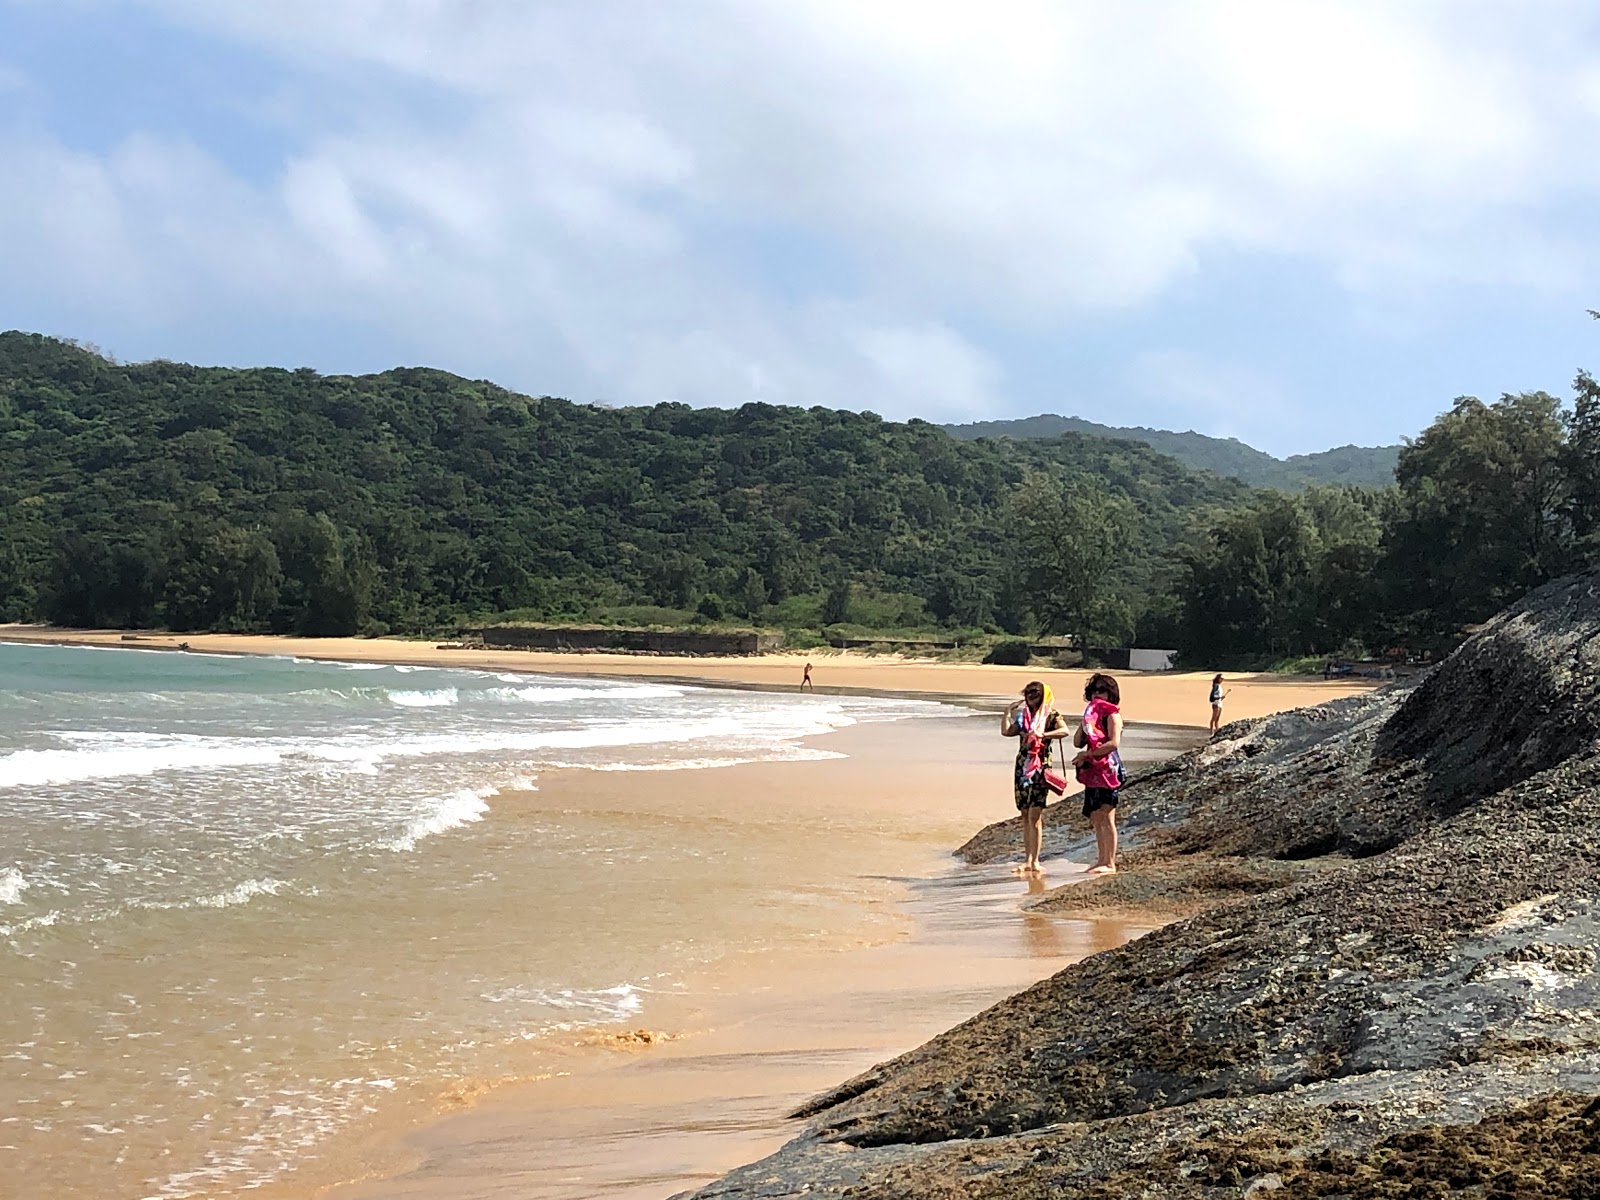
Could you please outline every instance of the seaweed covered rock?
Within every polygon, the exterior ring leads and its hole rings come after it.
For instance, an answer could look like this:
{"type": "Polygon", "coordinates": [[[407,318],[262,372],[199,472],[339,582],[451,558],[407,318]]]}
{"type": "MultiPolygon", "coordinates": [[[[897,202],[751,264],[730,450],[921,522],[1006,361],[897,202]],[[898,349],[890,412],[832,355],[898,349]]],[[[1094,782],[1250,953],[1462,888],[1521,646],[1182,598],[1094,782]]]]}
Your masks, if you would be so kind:
{"type": "MultiPolygon", "coordinates": [[[[1128,800],[1141,817],[1135,876],[1173,876],[1230,891],[1228,902],[1074,966],[806,1105],[806,1132],[782,1152],[703,1191],[702,1196],[1240,1196],[1286,1186],[1288,1195],[1600,1195],[1600,973],[1600,732],[1595,701],[1600,682],[1600,575],[1552,583],[1496,619],[1414,686],[1225,728],[1206,746],[1140,778],[1128,800]]],[[[1124,879],[1060,890],[1045,906],[1104,887],[1130,889],[1124,879]]],[[[963,849],[975,861],[987,857],[983,836],[963,849]]]]}

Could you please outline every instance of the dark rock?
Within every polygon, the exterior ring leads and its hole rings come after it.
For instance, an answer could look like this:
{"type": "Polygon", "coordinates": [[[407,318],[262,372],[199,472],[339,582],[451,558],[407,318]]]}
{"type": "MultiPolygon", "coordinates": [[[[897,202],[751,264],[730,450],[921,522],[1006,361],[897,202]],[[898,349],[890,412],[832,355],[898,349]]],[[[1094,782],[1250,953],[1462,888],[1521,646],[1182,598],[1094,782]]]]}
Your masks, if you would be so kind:
{"type": "MultiPolygon", "coordinates": [[[[1135,778],[1123,806],[1137,846],[1123,875],[1051,893],[1044,907],[1207,906],[1201,913],[1074,966],[805,1106],[806,1132],[778,1154],[700,1192],[701,1197],[1025,1197],[1312,1196],[1600,1196],[1600,985],[1595,952],[1600,923],[1600,576],[1552,583],[1498,618],[1414,685],[1224,728],[1205,746],[1135,778]]],[[[1015,831],[987,829],[960,851],[970,861],[988,861],[1014,850],[1015,831]]],[[[1047,815],[1048,850],[1080,832],[1064,811],[1047,815]]]]}

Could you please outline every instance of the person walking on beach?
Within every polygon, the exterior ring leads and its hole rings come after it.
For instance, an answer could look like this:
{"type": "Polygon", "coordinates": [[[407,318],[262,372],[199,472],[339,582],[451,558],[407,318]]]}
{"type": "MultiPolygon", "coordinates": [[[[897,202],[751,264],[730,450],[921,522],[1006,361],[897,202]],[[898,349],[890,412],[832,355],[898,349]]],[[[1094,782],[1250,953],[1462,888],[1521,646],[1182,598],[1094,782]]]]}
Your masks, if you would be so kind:
{"type": "Polygon", "coordinates": [[[1225,698],[1229,693],[1223,690],[1223,675],[1219,673],[1214,676],[1212,681],[1209,698],[1211,709],[1209,732],[1214,735],[1220,726],[1223,710],[1223,703],[1225,698]]]}
{"type": "Polygon", "coordinates": [[[1048,741],[1068,736],[1070,729],[1053,707],[1053,697],[1049,686],[1034,680],[1024,687],[1021,701],[1012,703],[1002,716],[1001,731],[1003,736],[1020,738],[1014,773],[1014,798],[1023,822],[1025,861],[1021,871],[1031,876],[1041,874],[1042,820],[1050,791],[1059,789],[1059,781],[1047,777],[1049,753],[1048,741]]]}
{"type": "Polygon", "coordinates": [[[1096,837],[1097,861],[1085,871],[1091,874],[1115,873],[1118,840],[1115,821],[1118,792],[1124,780],[1120,751],[1123,718],[1120,713],[1120,688],[1114,677],[1103,673],[1092,674],[1083,690],[1087,704],[1081,724],[1073,736],[1074,745],[1082,748],[1074,760],[1077,778],[1084,786],[1083,814],[1090,820],[1096,837]]]}
{"type": "Polygon", "coordinates": [[[803,678],[799,689],[803,691],[808,688],[814,692],[814,683],[812,677],[812,665],[809,661],[804,664],[803,678]]]}

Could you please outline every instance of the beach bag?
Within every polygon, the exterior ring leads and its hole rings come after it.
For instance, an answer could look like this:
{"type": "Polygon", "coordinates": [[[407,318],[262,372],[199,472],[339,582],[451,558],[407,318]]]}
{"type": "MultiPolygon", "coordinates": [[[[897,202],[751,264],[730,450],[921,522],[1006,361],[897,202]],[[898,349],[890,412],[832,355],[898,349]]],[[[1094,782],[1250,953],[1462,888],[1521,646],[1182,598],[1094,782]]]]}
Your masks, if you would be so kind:
{"type": "MultiPolygon", "coordinates": [[[[1069,782],[1065,774],[1052,769],[1047,760],[1042,769],[1044,781],[1048,790],[1058,797],[1066,792],[1069,782]]],[[[1066,771],[1066,752],[1060,740],[1056,740],[1055,745],[1061,756],[1062,772],[1066,771]]]]}

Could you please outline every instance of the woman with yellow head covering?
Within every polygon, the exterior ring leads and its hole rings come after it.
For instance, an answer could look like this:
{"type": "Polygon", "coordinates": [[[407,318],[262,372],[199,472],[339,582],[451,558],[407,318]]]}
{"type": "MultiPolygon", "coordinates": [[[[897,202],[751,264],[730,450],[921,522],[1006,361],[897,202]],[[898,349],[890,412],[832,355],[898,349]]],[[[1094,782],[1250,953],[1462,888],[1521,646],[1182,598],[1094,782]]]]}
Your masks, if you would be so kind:
{"type": "Polygon", "coordinates": [[[1048,741],[1070,735],[1069,727],[1054,710],[1052,690],[1042,682],[1032,681],[1022,691],[1022,700],[1009,706],[1003,716],[1001,730],[1003,736],[1020,738],[1014,777],[1015,802],[1023,820],[1025,859],[1023,871],[1033,875],[1041,872],[1039,859],[1042,841],[1042,819],[1049,795],[1057,782],[1048,775],[1048,741]]]}

